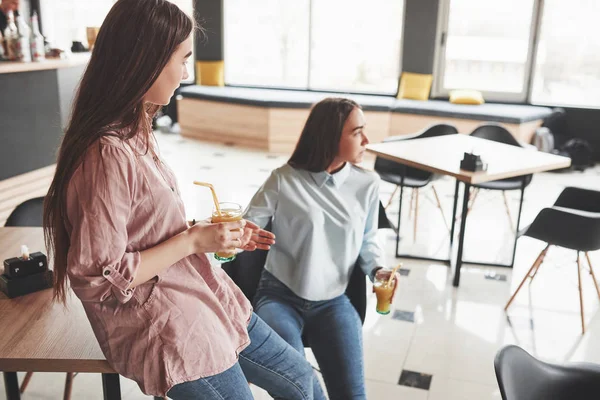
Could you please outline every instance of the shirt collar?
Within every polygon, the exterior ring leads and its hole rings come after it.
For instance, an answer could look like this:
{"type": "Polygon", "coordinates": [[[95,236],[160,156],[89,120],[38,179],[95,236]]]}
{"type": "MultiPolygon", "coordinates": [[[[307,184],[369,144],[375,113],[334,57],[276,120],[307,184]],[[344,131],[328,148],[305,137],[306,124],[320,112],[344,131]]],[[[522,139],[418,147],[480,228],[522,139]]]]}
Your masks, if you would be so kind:
{"type": "Polygon", "coordinates": [[[331,180],[336,187],[340,187],[342,185],[349,175],[351,170],[351,165],[347,161],[342,169],[335,173],[331,174],[326,171],[314,172],[310,172],[311,177],[319,188],[323,187],[323,186],[327,181],[331,180]]]}

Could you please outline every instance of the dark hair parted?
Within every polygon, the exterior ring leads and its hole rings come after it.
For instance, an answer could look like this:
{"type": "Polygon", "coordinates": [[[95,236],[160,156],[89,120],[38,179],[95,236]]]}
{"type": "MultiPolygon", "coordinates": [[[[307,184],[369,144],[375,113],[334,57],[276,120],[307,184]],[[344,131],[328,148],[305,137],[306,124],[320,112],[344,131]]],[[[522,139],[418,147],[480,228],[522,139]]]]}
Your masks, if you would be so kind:
{"type": "Polygon", "coordinates": [[[292,155],[288,161],[288,164],[295,168],[302,169],[312,172],[320,172],[326,170],[331,164],[338,153],[340,141],[344,125],[351,112],[356,108],[362,109],[357,103],[349,99],[343,98],[326,98],[313,106],[301,134],[295,149],[292,155]]]}

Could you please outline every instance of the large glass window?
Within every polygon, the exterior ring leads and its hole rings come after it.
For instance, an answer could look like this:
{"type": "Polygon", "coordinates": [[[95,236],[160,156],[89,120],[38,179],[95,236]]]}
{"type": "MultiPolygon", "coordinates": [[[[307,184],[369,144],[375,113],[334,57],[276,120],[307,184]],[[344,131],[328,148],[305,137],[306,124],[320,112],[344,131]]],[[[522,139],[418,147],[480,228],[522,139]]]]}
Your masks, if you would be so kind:
{"type": "Polygon", "coordinates": [[[292,1],[282,0],[224,0],[224,31],[225,39],[224,43],[225,75],[226,83],[234,85],[269,86],[292,88],[306,88],[308,72],[308,49],[309,33],[308,26],[310,0],[296,0],[292,1]]]}
{"type": "Polygon", "coordinates": [[[396,93],[399,72],[403,9],[403,0],[375,0],[369,3],[362,0],[256,0],[251,2],[246,0],[225,0],[225,78],[226,84],[356,92],[387,93],[396,93]]]}
{"type": "Polygon", "coordinates": [[[528,75],[528,62],[530,55],[532,24],[532,18],[534,10],[534,0],[449,0],[445,8],[447,27],[443,29],[442,40],[439,53],[440,59],[437,87],[443,94],[452,89],[476,89],[484,92],[505,93],[510,95],[505,98],[525,100],[528,75]]]}
{"type": "Polygon", "coordinates": [[[381,0],[366,2],[362,0],[312,0],[311,32],[310,89],[358,92],[372,92],[396,94],[400,63],[400,55],[403,14],[403,1],[381,0]]]}
{"type": "Polygon", "coordinates": [[[596,0],[546,0],[543,7],[540,32],[534,71],[534,75],[531,101],[538,103],[600,107],[600,37],[598,33],[598,18],[600,14],[600,2],[596,0]]]}
{"type": "Polygon", "coordinates": [[[73,41],[80,41],[87,47],[86,27],[99,27],[102,23],[108,12],[116,0],[88,0],[84,1],[76,0],[41,0],[40,4],[43,29],[43,33],[49,41],[53,47],[69,50],[73,41]]]}

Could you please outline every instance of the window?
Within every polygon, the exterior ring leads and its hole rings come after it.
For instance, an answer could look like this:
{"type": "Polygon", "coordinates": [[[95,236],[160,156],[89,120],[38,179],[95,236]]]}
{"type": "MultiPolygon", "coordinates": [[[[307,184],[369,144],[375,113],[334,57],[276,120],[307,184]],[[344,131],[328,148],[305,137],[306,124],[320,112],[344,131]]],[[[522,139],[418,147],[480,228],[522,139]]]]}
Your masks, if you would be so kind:
{"type": "Polygon", "coordinates": [[[252,2],[241,0],[225,0],[224,30],[225,78],[227,84],[335,91],[395,94],[399,75],[403,8],[403,0],[378,0],[371,2],[360,0],[256,0],[252,2]]]}
{"type": "Polygon", "coordinates": [[[439,50],[439,63],[436,76],[436,95],[446,95],[450,89],[476,89],[499,99],[525,101],[531,56],[534,8],[535,0],[447,0],[441,16],[445,19],[439,50]]]}
{"type": "Polygon", "coordinates": [[[369,92],[395,94],[397,90],[400,62],[400,54],[403,17],[403,1],[380,0],[369,2],[362,0],[312,0],[310,77],[309,89],[358,92],[369,92]]]}
{"type": "Polygon", "coordinates": [[[309,0],[252,0],[225,0],[224,5],[224,37],[225,78],[228,85],[271,86],[289,88],[306,88],[308,73],[308,46],[309,34],[307,22],[309,18],[309,0]]]}
{"type": "Polygon", "coordinates": [[[598,17],[600,13],[600,3],[596,0],[572,0],[567,2],[562,0],[546,0],[543,7],[540,32],[534,71],[534,75],[531,101],[537,103],[600,107],[600,38],[598,34],[598,17]]]}
{"type": "Polygon", "coordinates": [[[84,1],[74,0],[40,0],[41,15],[44,34],[53,47],[70,50],[73,41],[80,41],[87,47],[86,27],[99,27],[116,0],[88,0],[84,1]]]}

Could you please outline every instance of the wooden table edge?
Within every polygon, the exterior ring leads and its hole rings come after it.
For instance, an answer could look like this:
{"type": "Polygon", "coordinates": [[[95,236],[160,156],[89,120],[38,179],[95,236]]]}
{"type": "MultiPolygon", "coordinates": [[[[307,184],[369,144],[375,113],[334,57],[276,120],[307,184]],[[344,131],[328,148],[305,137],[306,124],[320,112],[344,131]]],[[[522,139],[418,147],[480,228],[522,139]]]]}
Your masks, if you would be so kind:
{"type": "Polygon", "coordinates": [[[30,372],[68,372],[91,373],[117,373],[110,366],[106,360],[82,360],[60,359],[0,359],[0,371],[5,372],[25,371],[30,372]]]}
{"type": "Polygon", "coordinates": [[[486,179],[478,179],[479,175],[470,171],[463,171],[474,175],[464,176],[459,173],[455,173],[425,165],[408,160],[369,148],[367,146],[367,152],[371,153],[388,160],[393,161],[412,167],[430,172],[453,177],[468,184],[475,184],[499,180],[514,177],[527,175],[540,172],[544,172],[569,167],[571,164],[571,160],[565,157],[565,159],[562,163],[558,163],[550,167],[540,169],[540,167],[535,167],[524,169],[522,174],[516,176],[512,175],[508,176],[504,173],[486,175],[486,179]]]}

